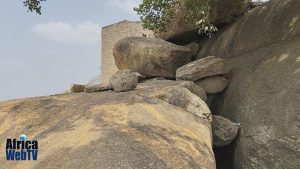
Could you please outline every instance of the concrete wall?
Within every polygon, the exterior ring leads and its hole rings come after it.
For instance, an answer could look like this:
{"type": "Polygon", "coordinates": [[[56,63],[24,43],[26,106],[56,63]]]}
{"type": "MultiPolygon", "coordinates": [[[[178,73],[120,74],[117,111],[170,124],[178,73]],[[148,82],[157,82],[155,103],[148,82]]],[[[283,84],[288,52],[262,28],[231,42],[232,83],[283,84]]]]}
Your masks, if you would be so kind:
{"type": "Polygon", "coordinates": [[[104,83],[108,82],[113,73],[115,73],[118,69],[115,64],[115,62],[113,54],[113,48],[115,43],[119,40],[126,37],[139,37],[143,36],[143,34],[147,35],[147,37],[153,37],[153,33],[151,31],[145,30],[142,28],[142,24],[141,22],[137,22],[127,21],[125,20],[102,28],[102,41],[101,72],[101,82],[104,83]]]}

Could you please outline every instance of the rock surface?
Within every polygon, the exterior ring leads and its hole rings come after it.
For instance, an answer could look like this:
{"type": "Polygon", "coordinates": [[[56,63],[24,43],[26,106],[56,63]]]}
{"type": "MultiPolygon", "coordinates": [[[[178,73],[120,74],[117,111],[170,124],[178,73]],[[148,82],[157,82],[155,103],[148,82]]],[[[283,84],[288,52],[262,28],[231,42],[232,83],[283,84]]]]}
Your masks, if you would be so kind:
{"type": "Polygon", "coordinates": [[[191,92],[199,97],[204,101],[208,100],[207,99],[206,93],[204,89],[195,84],[194,82],[190,81],[184,81],[180,82],[179,80],[179,85],[186,88],[191,92]]]}
{"type": "Polygon", "coordinates": [[[273,1],[266,2],[259,6],[253,9],[248,12],[236,22],[226,28],[225,30],[221,31],[211,38],[207,38],[207,42],[201,44],[201,49],[198,55],[198,58],[213,55],[223,58],[237,57],[246,53],[250,53],[255,51],[255,50],[275,44],[292,41],[292,40],[299,39],[300,34],[299,13],[299,2],[296,0],[271,0],[273,1]]]}
{"type": "Polygon", "coordinates": [[[138,89],[144,89],[158,87],[175,86],[180,86],[184,87],[190,91],[192,93],[199,97],[204,101],[206,101],[207,97],[205,91],[201,87],[197,85],[193,82],[189,81],[177,81],[164,79],[158,78],[153,78],[155,79],[150,79],[142,83],[138,84],[138,89]]]}
{"type": "Polygon", "coordinates": [[[225,60],[223,59],[218,58],[214,56],[209,56],[204,58],[196,60],[185,65],[177,69],[176,74],[176,79],[178,80],[182,80],[195,81],[206,77],[223,74],[226,74],[227,71],[226,68],[225,60]]]}
{"type": "Polygon", "coordinates": [[[118,71],[110,78],[109,85],[115,92],[124,92],[132,90],[136,88],[138,82],[138,78],[136,74],[137,73],[131,72],[131,71],[127,69],[123,69],[118,71]]]}
{"type": "Polygon", "coordinates": [[[184,46],[188,48],[191,50],[193,58],[197,56],[200,48],[199,44],[197,42],[193,42],[187,45],[184,46]]]}
{"type": "Polygon", "coordinates": [[[219,111],[220,115],[241,124],[240,134],[236,142],[235,149],[232,155],[236,169],[245,168],[268,168],[277,169],[281,168],[290,169],[299,168],[300,164],[300,146],[299,142],[300,130],[300,81],[300,47],[300,0],[272,0],[252,10],[231,26],[216,36],[206,42],[202,50],[203,56],[210,55],[216,55],[224,58],[228,58],[228,66],[232,68],[230,83],[220,101],[219,111]]]}
{"type": "MultiPolygon", "coordinates": [[[[157,33],[156,36],[163,39],[174,42],[181,42],[185,41],[189,39],[194,39],[198,37],[197,31],[195,27],[191,24],[187,23],[186,18],[187,13],[185,8],[181,7],[178,7],[174,18],[166,27],[166,32],[157,33]]],[[[210,20],[213,24],[218,25],[227,22],[233,18],[242,14],[246,12],[247,11],[251,1],[249,0],[234,0],[236,1],[229,0],[225,0],[219,1],[210,0],[211,5],[213,3],[211,11],[210,20]]]]}
{"type": "MultiPolygon", "coordinates": [[[[180,107],[175,106],[154,96],[156,92],[162,92],[158,89],[149,90],[143,89],[128,92],[116,93],[109,91],[98,93],[83,93],[53,96],[0,102],[0,141],[1,147],[5,147],[5,140],[9,137],[17,137],[23,131],[29,139],[36,139],[39,143],[39,148],[38,161],[16,162],[6,161],[4,152],[0,153],[0,160],[1,168],[13,168],[32,169],[36,168],[51,169],[55,168],[59,169],[66,168],[78,169],[87,168],[93,169],[122,168],[184,168],[197,168],[216,169],[215,164],[214,155],[212,149],[211,126],[209,121],[194,115],[180,107]]],[[[205,105],[197,111],[206,111],[205,105]]],[[[186,89],[182,91],[190,95],[191,93],[186,89]]]]}
{"type": "Polygon", "coordinates": [[[213,134],[213,142],[214,146],[219,147],[227,146],[235,140],[238,134],[239,126],[238,124],[234,123],[228,119],[225,118],[221,116],[215,116],[217,115],[213,116],[212,128],[213,134]]]}
{"type": "Polygon", "coordinates": [[[229,82],[228,81],[225,77],[219,76],[213,76],[200,80],[196,81],[195,83],[199,86],[205,90],[205,92],[210,94],[222,92],[228,85],[229,82]]]}
{"type": "Polygon", "coordinates": [[[200,117],[207,120],[211,122],[212,120],[212,116],[210,111],[207,105],[203,100],[192,93],[186,88],[181,86],[176,85],[178,86],[167,86],[158,88],[155,92],[153,89],[149,90],[149,95],[156,97],[178,107],[180,107],[196,116],[200,117]]]}
{"type": "Polygon", "coordinates": [[[85,85],[76,84],[72,84],[70,90],[72,93],[78,93],[86,91],[85,90],[85,85]]]}
{"type": "Polygon", "coordinates": [[[104,84],[99,84],[86,86],[85,91],[87,93],[100,92],[110,90],[113,88],[107,83],[102,83],[104,84]]]}
{"type": "Polygon", "coordinates": [[[191,61],[192,54],[190,50],[187,48],[173,44],[157,38],[137,37],[129,37],[121,40],[115,45],[113,53],[114,53],[115,61],[116,64],[119,69],[129,69],[133,71],[138,72],[143,75],[148,76],[161,76],[171,78],[175,78],[176,69],[181,66],[191,61]]]}

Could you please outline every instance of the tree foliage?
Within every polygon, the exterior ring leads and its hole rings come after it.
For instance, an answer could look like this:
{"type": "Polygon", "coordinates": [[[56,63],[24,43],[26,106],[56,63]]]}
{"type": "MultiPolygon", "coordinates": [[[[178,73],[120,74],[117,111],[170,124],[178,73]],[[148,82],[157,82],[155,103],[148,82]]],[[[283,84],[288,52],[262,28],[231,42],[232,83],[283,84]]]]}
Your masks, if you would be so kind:
{"type": "Polygon", "coordinates": [[[209,0],[143,0],[143,3],[138,6],[138,7],[134,9],[141,17],[143,23],[143,27],[147,29],[151,30],[157,33],[159,32],[166,31],[166,27],[168,23],[172,21],[176,14],[176,9],[182,8],[187,11],[186,18],[185,18],[188,24],[192,24],[193,27],[199,28],[199,34],[206,34],[210,36],[212,35],[212,33],[217,31],[217,28],[211,24],[210,19],[210,12],[211,8],[210,5],[209,0]]]}
{"type": "Polygon", "coordinates": [[[42,9],[41,4],[41,2],[47,1],[45,0],[25,0],[24,2],[23,0],[23,5],[29,9],[27,10],[31,12],[35,12],[40,15],[41,15],[41,7],[42,9]]]}

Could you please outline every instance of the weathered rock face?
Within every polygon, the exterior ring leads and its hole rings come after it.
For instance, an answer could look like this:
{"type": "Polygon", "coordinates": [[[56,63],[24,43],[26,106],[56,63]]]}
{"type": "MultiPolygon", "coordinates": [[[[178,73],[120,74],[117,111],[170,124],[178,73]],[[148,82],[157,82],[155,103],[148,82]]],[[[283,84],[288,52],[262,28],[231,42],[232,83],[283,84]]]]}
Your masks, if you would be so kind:
{"type": "Polygon", "coordinates": [[[179,85],[186,88],[193,93],[199,97],[204,101],[208,100],[207,99],[206,93],[204,89],[194,83],[195,82],[190,81],[186,81],[180,82],[179,80],[179,85]]]}
{"type": "Polygon", "coordinates": [[[199,80],[195,82],[195,83],[205,90],[205,92],[210,94],[222,92],[227,86],[228,85],[228,81],[225,77],[219,76],[214,76],[199,80]]]}
{"type": "Polygon", "coordinates": [[[296,0],[273,0],[258,7],[252,10],[231,26],[217,36],[205,43],[206,47],[202,48],[202,52],[203,56],[210,55],[215,55],[229,59],[228,64],[233,68],[231,74],[230,83],[220,102],[219,111],[221,115],[236,122],[241,123],[240,134],[235,146],[234,159],[234,164],[236,169],[265,168],[270,168],[274,169],[283,168],[290,169],[299,168],[300,164],[300,148],[299,144],[300,128],[300,81],[300,47],[300,1],[296,0]]]}
{"type": "Polygon", "coordinates": [[[124,92],[132,90],[136,88],[138,82],[138,78],[136,74],[127,69],[123,69],[116,72],[110,79],[109,84],[112,89],[116,92],[124,92]]]}
{"type": "Polygon", "coordinates": [[[179,80],[185,80],[194,81],[207,77],[221,74],[225,74],[227,71],[225,61],[224,59],[221,59],[214,56],[209,56],[204,58],[196,60],[185,65],[177,69],[176,74],[176,79],[179,80]]]}
{"type": "Polygon", "coordinates": [[[197,42],[193,42],[184,46],[188,48],[191,50],[193,58],[197,56],[200,48],[199,44],[197,42]]]}
{"type": "Polygon", "coordinates": [[[120,40],[115,46],[114,49],[114,55],[116,64],[119,69],[129,69],[138,72],[143,75],[148,76],[161,76],[171,78],[175,78],[176,69],[181,66],[191,61],[192,54],[190,50],[187,48],[173,44],[157,38],[135,37],[131,37],[120,40]]]}
{"type": "Polygon", "coordinates": [[[178,86],[170,86],[162,87],[158,88],[158,90],[153,92],[154,89],[151,89],[149,95],[156,97],[169,103],[170,104],[180,107],[196,116],[206,119],[211,122],[212,120],[211,112],[206,104],[202,99],[195,95],[190,92],[187,88],[180,86],[176,85],[178,86]]]}
{"type": "Polygon", "coordinates": [[[218,147],[222,147],[228,145],[235,140],[238,134],[239,126],[239,125],[221,116],[213,116],[212,130],[213,132],[213,142],[214,146],[218,147]]]}
{"type": "MultiPolygon", "coordinates": [[[[9,101],[0,103],[0,117],[1,121],[0,126],[0,146],[5,148],[6,138],[10,137],[14,138],[19,136],[20,132],[25,133],[29,139],[36,139],[39,143],[39,148],[38,161],[29,161],[25,163],[6,161],[5,153],[0,153],[0,160],[1,168],[20,168],[24,169],[39,168],[47,169],[52,168],[67,168],[78,169],[87,168],[96,169],[101,168],[105,169],[110,168],[199,168],[216,169],[212,147],[211,125],[209,121],[194,115],[180,107],[168,103],[153,95],[163,92],[159,89],[149,90],[142,89],[129,92],[117,93],[109,91],[98,93],[83,93],[9,101]]],[[[207,113],[204,105],[198,109],[198,112],[207,113]]],[[[187,89],[183,90],[187,95],[191,94],[187,89]]]]}
{"type": "Polygon", "coordinates": [[[103,83],[103,84],[90,85],[85,87],[85,92],[90,93],[96,92],[100,92],[110,90],[113,88],[107,83],[103,83]]]}
{"type": "Polygon", "coordinates": [[[219,57],[226,58],[236,57],[246,53],[252,52],[257,49],[270,46],[271,45],[298,39],[300,35],[299,10],[299,2],[295,0],[291,0],[289,1],[285,0],[281,1],[277,0],[272,0],[272,1],[264,3],[260,6],[249,11],[235,23],[228,27],[223,31],[221,31],[210,39],[205,43],[201,43],[201,50],[198,55],[198,58],[201,58],[205,56],[214,55],[219,57]]]}
{"type": "Polygon", "coordinates": [[[194,83],[195,82],[189,81],[177,81],[164,79],[158,78],[152,78],[154,79],[150,79],[138,84],[137,89],[147,89],[157,87],[162,87],[179,86],[184,87],[190,91],[192,93],[199,97],[204,101],[206,101],[207,97],[205,92],[204,89],[194,83]]]}
{"type": "MultiPolygon", "coordinates": [[[[176,42],[182,42],[187,40],[188,39],[192,39],[197,37],[197,31],[195,27],[191,24],[187,23],[186,18],[187,13],[185,8],[182,7],[178,7],[176,13],[176,14],[172,22],[169,23],[166,28],[166,32],[162,32],[155,35],[158,37],[169,41],[176,42]]],[[[211,16],[210,19],[212,23],[217,25],[232,19],[233,18],[242,14],[247,11],[251,1],[249,0],[225,0],[217,1],[211,0],[209,4],[212,4],[211,16]]]]}

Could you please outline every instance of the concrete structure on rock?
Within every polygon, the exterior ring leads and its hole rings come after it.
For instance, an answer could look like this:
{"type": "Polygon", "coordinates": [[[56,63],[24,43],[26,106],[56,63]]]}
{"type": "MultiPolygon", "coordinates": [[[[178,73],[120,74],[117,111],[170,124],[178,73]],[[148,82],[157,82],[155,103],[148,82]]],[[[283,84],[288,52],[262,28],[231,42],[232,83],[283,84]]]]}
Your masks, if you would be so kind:
{"type": "Polygon", "coordinates": [[[116,67],[115,62],[113,54],[113,48],[116,42],[117,42],[121,39],[127,37],[141,37],[143,36],[152,37],[154,36],[152,32],[148,30],[144,30],[142,27],[142,23],[140,22],[136,22],[124,20],[124,21],[119,22],[102,28],[102,33],[101,37],[102,43],[102,47],[101,52],[102,50],[101,59],[101,81],[102,83],[106,83],[108,82],[110,77],[118,70],[117,65],[116,67]]]}

